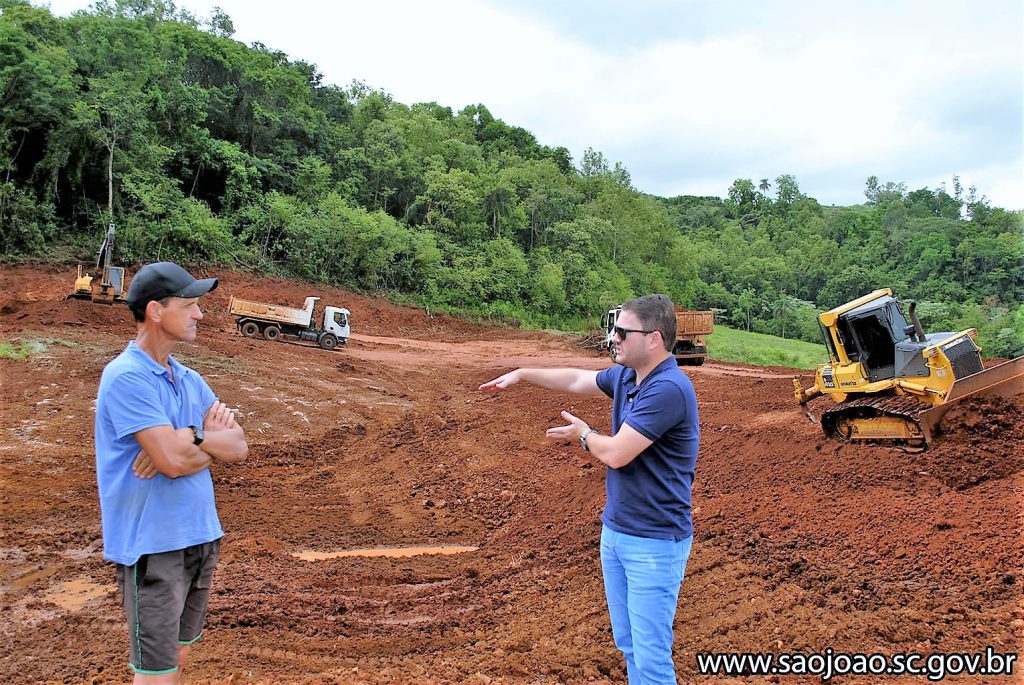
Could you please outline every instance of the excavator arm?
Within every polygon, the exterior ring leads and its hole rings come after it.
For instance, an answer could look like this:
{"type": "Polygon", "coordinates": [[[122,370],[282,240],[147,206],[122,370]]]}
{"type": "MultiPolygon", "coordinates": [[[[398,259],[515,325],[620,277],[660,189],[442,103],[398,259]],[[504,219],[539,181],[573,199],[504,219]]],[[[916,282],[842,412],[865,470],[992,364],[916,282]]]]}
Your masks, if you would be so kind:
{"type": "Polygon", "coordinates": [[[113,259],[114,239],[116,231],[114,223],[110,223],[107,231],[96,256],[96,264],[90,275],[81,264],[78,268],[78,273],[73,290],[67,297],[88,299],[95,303],[110,304],[117,302],[124,302],[125,285],[125,271],[123,267],[113,266],[113,259]]]}

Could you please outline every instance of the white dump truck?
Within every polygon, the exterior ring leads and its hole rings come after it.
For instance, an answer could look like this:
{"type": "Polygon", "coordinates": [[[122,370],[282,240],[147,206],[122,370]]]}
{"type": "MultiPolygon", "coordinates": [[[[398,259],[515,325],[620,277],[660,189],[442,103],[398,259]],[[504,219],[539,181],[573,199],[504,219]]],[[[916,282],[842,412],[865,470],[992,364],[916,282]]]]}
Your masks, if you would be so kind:
{"type": "MultiPolygon", "coordinates": [[[[707,358],[707,347],[705,338],[714,331],[714,312],[687,310],[677,307],[675,312],[676,318],[676,337],[672,352],[679,365],[702,365],[707,358]]],[[[612,346],[612,332],[622,308],[618,307],[601,316],[601,326],[606,336],[604,345],[610,350],[612,346]]]]}
{"type": "Polygon", "coordinates": [[[339,344],[346,344],[350,335],[349,309],[330,306],[325,306],[322,326],[318,328],[313,317],[315,305],[320,298],[312,296],[306,298],[303,309],[245,300],[231,296],[229,306],[229,313],[236,317],[236,324],[242,335],[252,338],[261,337],[271,341],[291,338],[315,343],[324,350],[333,350],[339,344]]]}

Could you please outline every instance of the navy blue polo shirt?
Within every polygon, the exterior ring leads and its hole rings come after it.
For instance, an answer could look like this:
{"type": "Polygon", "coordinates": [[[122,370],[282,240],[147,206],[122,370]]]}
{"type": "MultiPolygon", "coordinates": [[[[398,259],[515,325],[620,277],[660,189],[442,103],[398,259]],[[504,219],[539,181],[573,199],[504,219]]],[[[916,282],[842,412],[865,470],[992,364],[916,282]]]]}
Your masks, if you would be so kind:
{"type": "Polygon", "coordinates": [[[616,365],[597,373],[597,386],[613,400],[612,435],[616,434],[624,422],[654,442],[628,464],[618,469],[609,468],[606,472],[606,505],[602,515],[603,523],[616,532],[647,538],[683,540],[692,536],[691,496],[699,443],[699,428],[696,396],[691,381],[679,368],[674,358],[669,357],[651,371],[637,387],[635,369],[616,365]]]}

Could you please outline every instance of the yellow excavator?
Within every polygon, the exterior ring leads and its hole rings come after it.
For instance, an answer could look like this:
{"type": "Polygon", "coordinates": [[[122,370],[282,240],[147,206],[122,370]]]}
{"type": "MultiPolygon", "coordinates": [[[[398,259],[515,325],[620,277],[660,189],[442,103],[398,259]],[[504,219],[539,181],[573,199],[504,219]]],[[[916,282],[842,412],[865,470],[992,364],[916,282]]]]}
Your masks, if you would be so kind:
{"type": "Polygon", "coordinates": [[[97,253],[96,264],[95,268],[90,272],[79,263],[78,272],[73,291],[67,297],[92,300],[92,302],[104,304],[125,303],[125,268],[112,266],[115,230],[114,224],[110,223],[104,240],[97,253]]]}
{"type": "Polygon", "coordinates": [[[802,405],[821,395],[829,395],[837,403],[822,413],[820,426],[827,435],[847,440],[868,440],[899,444],[912,448],[923,449],[930,443],[943,416],[956,404],[970,397],[1009,396],[1024,393],[1024,356],[984,370],[975,328],[959,332],[925,334],[912,303],[909,308],[910,322],[890,288],[878,290],[819,315],[818,320],[831,363],[817,366],[814,385],[803,390],[797,377],[793,379],[795,398],[802,405]]]}

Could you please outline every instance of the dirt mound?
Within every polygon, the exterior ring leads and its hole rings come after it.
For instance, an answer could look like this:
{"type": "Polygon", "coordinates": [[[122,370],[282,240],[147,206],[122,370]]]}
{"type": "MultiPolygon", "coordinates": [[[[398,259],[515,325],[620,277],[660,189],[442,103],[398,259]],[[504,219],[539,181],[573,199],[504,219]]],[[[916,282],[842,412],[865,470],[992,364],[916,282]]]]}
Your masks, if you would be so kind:
{"type": "MultiPolygon", "coordinates": [[[[176,356],[201,372],[243,421],[252,450],[245,464],[212,469],[226,535],[205,636],[195,651],[189,679],[198,683],[624,683],[622,662],[612,643],[601,583],[597,543],[604,496],[604,470],[574,445],[549,442],[543,436],[564,408],[608,430],[609,401],[602,397],[565,396],[519,385],[499,395],[481,395],[476,386],[513,366],[607,366],[607,356],[579,350],[569,338],[484,326],[335,289],[219,271],[220,287],[203,300],[206,315],[196,344],[180,346],[176,356]],[[352,310],[354,337],[338,351],[242,338],[226,311],[229,295],[296,305],[311,293],[352,310]],[[477,550],[403,557],[350,556],[306,562],[298,553],[454,546],[477,550]]],[[[923,454],[827,441],[792,400],[791,370],[716,364],[683,368],[694,381],[700,403],[702,442],[694,498],[696,539],[680,601],[674,653],[681,682],[720,682],[697,672],[696,651],[938,653],[1018,652],[1024,635],[1021,402],[966,403],[948,415],[940,441],[923,454]]],[[[37,340],[26,359],[0,358],[0,593],[0,682],[122,682],[127,675],[123,619],[111,566],[102,560],[92,445],[93,402],[100,371],[134,334],[128,310],[62,299],[73,279],[73,268],[0,268],[0,340],[37,340]]],[[[976,682],[1011,682],[990,676],[976,682]]]]}
{"type": "Polygon", "coordinates": [[[947,413],[941,422],[939,437],[928,454],[932,470],[946,485],[958,489],[970,488],[990,480],[1004,479],[1024,469],[1024,398],[993,397],[965,400],[947,413]]]}

